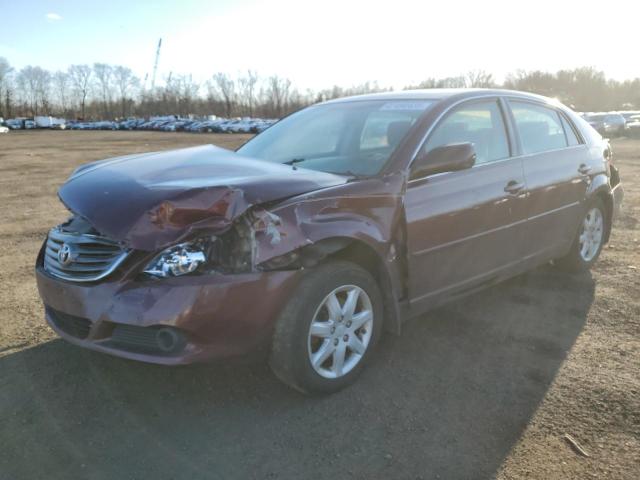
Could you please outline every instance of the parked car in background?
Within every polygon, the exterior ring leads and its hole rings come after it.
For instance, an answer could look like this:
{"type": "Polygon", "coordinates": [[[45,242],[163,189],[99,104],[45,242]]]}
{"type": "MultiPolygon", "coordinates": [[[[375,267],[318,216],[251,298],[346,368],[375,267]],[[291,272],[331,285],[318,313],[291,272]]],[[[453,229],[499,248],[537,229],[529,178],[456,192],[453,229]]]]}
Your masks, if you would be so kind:
{"type": "Polygon", "coordinates": [[[608,142],[568,108],[542,96],[503,90],[433,90],[357,96],[315,105],[288,116],[233,152],[209,145],[166,152],[137,154],[80,166],[59,190],[59,197],[73,216],[50,231],[36,260],[36,276],[48,323],[60,336],[77,345],[129,359],[171,365],[237,356],[266,347],[273,372],[290,386],[307,393],[330,393],[351,384],[369,361],[384,330],[399,333],[403,322],[443,303],[552,261],[565,270],[587,270],[595,263],[609,235],[624,193],[608,142]]]}
{"type": "Polygon", "coordinates": [[[618,136],[623,134],[626,122],[624,117],[617,113],[593,113],[585,115],[584,119],[597,131],[602,135],[609,136],[618,136]]]}
{"type": "Polygon", "coordinates": [[[65,121],[54,117],[44,116],[37,117],[33,120],[29,119],[9,119],[6,123],[10,129],[41,128],[80,130],[147,130],[171,132],[183,131],[205,133],[258,133],[264,130],[277,121],[273,119],[245,118],[239,119],[214,118],[202,119],[186,119],[171,115],[172,116],[154,117],[150,119],[132,118],[116,121],[65,121]]]}
{"type": "Polygon", "coordinates": [[[625,129],[625,135],[631,137],[640,137],[640,114],[635,115],[631,115],[626,118],[625,129]]]}
{"type": "Polygon", "coordinates": [[[197,131],[203,133],[216,133],[220,132],[219,125],[220,121],[216,120],[207,120],[198,123],[197,127],[197,131]]]}
{"type": "Polygon", "coordinates": [[[134,119],[129,119],[118,122],[117,126],[119,130],[133,130],[135,129],[144,122],[143,120],[132,118],[134,119]]]}
{"type": "Polygon", "coordinates": [[[8,133],[10,129],[7,126],[0,124],[0,133],[8,133]]]}
{"type": "Polygon", "coordinates": [[[640,116],[640,111],[620,111],[622,112],[617,112],[619,113],[624,117],[625,121],[629,121],[630,120],[634,117],[640,116]]]}
{"type": "Polygon", "coordinates": [[[19,130],[24,128],[24,119],[9,119],[5,121],[5,124],[9,129],[14,130],[19,130]]]}
{"type": "Polygon", "coordinates": [[[199,129],[200,125],[204,122],[197,120],[191,123],[187,126],[185,127],[185,131],[195,133],[199,132],[199,129]]]}

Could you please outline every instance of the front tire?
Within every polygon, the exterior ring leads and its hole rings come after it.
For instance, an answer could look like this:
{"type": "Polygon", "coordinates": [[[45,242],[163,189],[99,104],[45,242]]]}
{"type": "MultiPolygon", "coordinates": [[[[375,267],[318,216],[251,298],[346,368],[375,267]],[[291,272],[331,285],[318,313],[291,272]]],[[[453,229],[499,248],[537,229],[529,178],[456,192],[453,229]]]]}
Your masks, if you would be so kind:
{"type": "Polygon", "coordinates": [[[277,321],[269,364],[277,377],[290,386],[306,394],[328,394],[339,390],[353,383],[368,361],[382,333],[383,315],[382,297],[375,281],[367,271],[350,262],[338,261],[321,265],[309,271],[296,289],[277,321]]]}
{"type": "Polygon", "coordinates": [[[604,245],[606,221],[606,210],[603,201],[599,198],[595,198],[588,205],[573,243],[570,252],[564,257],[554,262],[559,266],[568,271],[576,272],[589,270],[597,260],[601,252],[604,245]]]}

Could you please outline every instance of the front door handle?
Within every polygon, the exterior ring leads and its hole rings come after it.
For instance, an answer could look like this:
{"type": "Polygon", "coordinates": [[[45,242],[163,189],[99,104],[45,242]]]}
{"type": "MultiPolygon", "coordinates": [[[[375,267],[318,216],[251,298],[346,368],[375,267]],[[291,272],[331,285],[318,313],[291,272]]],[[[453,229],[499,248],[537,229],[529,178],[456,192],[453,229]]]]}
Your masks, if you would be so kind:
{"type": "Polygon", "coordinates": [[[578,172],[583,175],[585,175],[589,174],[592,169],[591,167],[585,164],[581,164],[578,169],[578,172]]]}
{"type": "Polygon", "coordinates": [[[516,180],[512,180],[504,187],[504,191],[508,193],[513,195],[517,194],[522,191],[525,187],[524,183],[518,182],[516,180]]]}

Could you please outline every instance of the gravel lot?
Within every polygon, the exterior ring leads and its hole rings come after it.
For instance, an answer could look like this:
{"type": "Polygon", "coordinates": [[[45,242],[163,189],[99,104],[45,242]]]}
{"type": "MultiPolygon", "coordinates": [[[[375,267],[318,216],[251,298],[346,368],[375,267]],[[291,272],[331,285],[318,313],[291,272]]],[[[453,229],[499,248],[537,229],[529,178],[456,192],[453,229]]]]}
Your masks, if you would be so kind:
{"type": "Polygon", "coordinates": [[[635,479],[640,478],[640,140],[618,139],[612,143],[626,192],[624,211],[609,244],[591,275],[567,276],[547,266],[410,322],[401,337],[385,337],[378,356],[354,387],[330,397],[307,399],[281,385],[264,365],[249,362],[169,368],[134,363],[82,350],[58,339],[45,324],[34,281],[33,262],[49,227],[65,219],[66,211],[56,199],[56,189],[76,166],[87,161],[136,152],[168,149],[210,142],[233,148],[248,137],[239,135],[200,135],[147,132],[32,132],[0,134],[0,239],[0,292],[0,479],[251,479],[351,478],[374,479],[594,478],[635,479]],[[590,455],[579,456],[562,437],[570,433],[590,455]]]}

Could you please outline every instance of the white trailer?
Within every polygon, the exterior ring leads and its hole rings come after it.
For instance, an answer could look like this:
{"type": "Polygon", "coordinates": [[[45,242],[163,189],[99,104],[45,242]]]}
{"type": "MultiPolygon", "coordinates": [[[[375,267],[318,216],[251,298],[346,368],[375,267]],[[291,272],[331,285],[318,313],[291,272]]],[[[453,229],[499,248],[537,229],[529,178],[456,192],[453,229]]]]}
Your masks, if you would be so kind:
{"type": "Polygon", "coordinates": [[[56,127],[65,123],[64,119],[61,119],[49,116],[35,116],[34,119],[37,128],[52,128],[56,127]]]}

